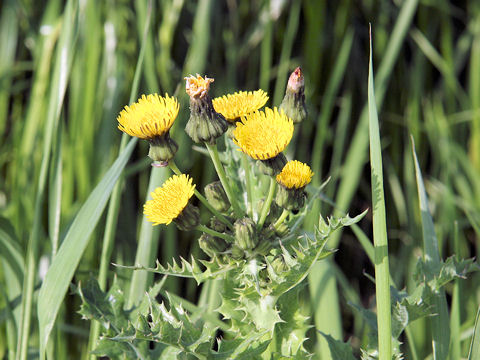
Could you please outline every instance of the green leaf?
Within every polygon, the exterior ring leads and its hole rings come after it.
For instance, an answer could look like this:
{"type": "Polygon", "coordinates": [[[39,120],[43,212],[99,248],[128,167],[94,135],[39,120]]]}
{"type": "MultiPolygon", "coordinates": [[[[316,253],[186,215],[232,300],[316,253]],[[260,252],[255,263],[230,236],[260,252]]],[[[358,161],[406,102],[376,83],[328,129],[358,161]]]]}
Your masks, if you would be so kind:
{"type": "Polygon", "coordinates": [[[479,359],[480,357],[480,306],[477,311],[476,319],[470,347],[468,358],[468,360],[472,360],[479,359]]]}
{"type": "Polygon", "coordinates": [[[197,261],[192,257],[190,262],[181,257],[180,258],[180,266],[174,258],[172,264],[168,264],[164,266],[157,260],[155,268],[149,268],[142,265],[128,266],[115,264],[117,267],[134,270],[142,270],[165,275],[177,276],[178,277],[192,278],[196,280],[198,285],[206,281],[206,280],[220,278],[224,277],[229,271],[240,268],[246,262],[242,260],[238,261],[232,260],[227,264],[222,263],[218,258],[213,258],[208,261],[203,260],[197,261]],[[202,264],[203,266],[206,269],[202,269],[202,264]]]}
{"type": "Polygon", "coordinates": [[[380,140],[380,134],[374,87],[373,72],[371,28],[370,29],[370,49],[369,64],[368,87],[368,107],[369,129],[370,153],[371,175],[371,186],[373,213],[373,231],[375,264],[375,278],[376,296],[378,319],[378,344],[379,358],[382,360],[390,360],[392,355],[391,328],[392,324],[391,315],[390,284],[388,241],[386,226],[386,216],[383,177],[382,152],[380,140]]]}
{"type": "Polygon", "coordinates": [[[329,335],[319,331],[320,334],[327,340],[332,358],[332,359],[353,360],[357,359],[354,357],[351,345],[335,339],[329,335]]]}
{"type": "Polygon", "coordinates": [[[257,333],[246,338],[242,338],[231,340],[218,340],[218,351],[212,353],[209,358],[216,360],[241,359],[261,359],[260,355],[264,353],[271,340],[259,341],[267,332],[260,332],[262,333],[257,333]]]}
{"type": "Polygon", "coordinates": [[[14,231],[12,224],[6,218],[0,217],[0,258],[4,264],[8,264],[18,283],[21,284],[23,280],[23,272],[24,266],[23,255],[14,231]]]}
{"type": "Polygon", "coordinates": [[[276,352],[284,356],[289,357],[299,355],[308,356],[308,352],[304,349],[303,344],[307,338],[306,334],[307,330],[313,326],[309,324],[309,317],[304,315],[302,309],[299,305],[299,297],[304,289],[301,285],[281,296],[278,302],[278,306],[281,316],[282,322],[277,323],[275,330],[275,338],[276,352]]]}
{"type": "MultiPolygon", "coordinates": [[[[412,151],[414,161],[420,212],[421,210],[421,220],[423,236],[425,264],[427,281],[432,280],[431,273],[441,267],[441,263],[437,240],[433,222],[429,210],[427,197],[420,168],[416,154],[414,142],[412,136],[412,151]]],[[[434,310],[437,315],[431,318],[433,355],[435,359],[440,360],[447,359],[449,350],[450,336],[450,326],[446,296],[444,291],[441,288],[435,295],[433,299],[434,310]]]]}
{"type": "Polygon", "coordinates": [[[132,152],[137,141],[136,139],[132,139],[126,148],[120,155],[90,195],[75,218],[61,246],[46,275],[38,296],[38,311],[40,335],[40,348],[45,349],[51,331],[55,322],[56,317],[67,291],[68,287],[93,231],[101,216],[114,186],[125,166],[132,152]]]}

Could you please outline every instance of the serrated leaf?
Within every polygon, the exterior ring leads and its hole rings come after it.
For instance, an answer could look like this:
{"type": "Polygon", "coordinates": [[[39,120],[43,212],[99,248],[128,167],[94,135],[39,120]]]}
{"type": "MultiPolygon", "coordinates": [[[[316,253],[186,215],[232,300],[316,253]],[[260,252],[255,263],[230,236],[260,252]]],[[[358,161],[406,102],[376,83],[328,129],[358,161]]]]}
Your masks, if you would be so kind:
{"type": "Polygon", "coordinates": [[[283,322],[278,323],[275,329],[276,349],[282,356],[290,356],[288,357],[299,355],[305,356],[308,354],[303,347],[303,343],[307,338],[306,333],[311,326],[308,322],[308,317],[302,314],[302,310],[298,305],[298,297],[303,288],[299,286],[283,295],[278,301],[278,305],[283,322]]]}
{"type": "Polygon", "coordinates": [[[271,340],[270,339],[262,341],[259,340],[268,332],[262,332],[249,336],[226,341],[218,339],[218,351],[212,352],[209,358],[216,360],[243,359],[261,359],[260,355],[265,352],[271,340]]]}
{"type": "Polygon", "coordinates": [[[92,353],[93,355],[102,356],[108,357],[112,359],[133,359],[138,358],[138,353],[131,344],[125,343],[121,343],[107,339],[102,339],[98,341],[98,345],[92,353]]]}
{"type": "Polygon", "coordinates": [[[155,268],[146,267],[142,265],[128,266],[116,264],[114,265],[121,268],[136,270],[142,270],[165,275],[177,276],[178,277],[192,278],[196,280],[197,284],[200,284],[207,280],[219,278],[223,278],[229,271],[242,267],[245,263],[245,261],[238,261],[232,260],[226,264],[222,263],[219,259],[215,257],[208,261],[204,260],[197,261],[192,257],[190,262],[181,257],[180,260],[180,266],[174,259],[171,264],[167,264],[166,267],[160,264],[158,260],[157,260],[155,268]]]}

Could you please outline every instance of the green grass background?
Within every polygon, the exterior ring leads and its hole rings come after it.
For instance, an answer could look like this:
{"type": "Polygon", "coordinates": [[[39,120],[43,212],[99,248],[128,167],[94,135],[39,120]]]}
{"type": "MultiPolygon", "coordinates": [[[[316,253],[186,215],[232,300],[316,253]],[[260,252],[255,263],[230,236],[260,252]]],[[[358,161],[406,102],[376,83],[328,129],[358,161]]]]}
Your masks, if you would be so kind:
{"type": "MultiPolygon", "coordinates": [[[[64,241],[70,240],[79,262],[71,281],[76,284],[91,275],[105,278],[104,286],[111,282],[115,273],[124,282],[131,304],[154,279],[152,275],[139,274],[130,288],[131,272],[113,268],[109,262],[131,265],[135,262],[169,261],[174,257],[202,256],[193,233],[179,233],[174,226],[153,228],[142,223],[141,210],[148,189],[162,183],[168,173],[151,169],[145,142],[126,149],[133,152],[116,187],[114,182],[122,167],[103,186],[105,212],[97,201],[83,222],[75,228],[73,220],[128,141],[116,128],[116,117],[123,106],[145,93],[175,94],[182,106],[171,134],[181,146],[175,161],[193,176],[199,189],[216,177],[213,165],[203,154],[192,150],[192,143],[183,131],[189,112],[183,77],[197,73],[215,78],[211,93],[216,97],[233,91],[264,89],[269,95],[268,107],[280,105],[290,71],[300,65],[305,75],[308,118],[298,128],[286,156],[309,163],[315,172],[314,186],[331,176],[323,201],[317,203],[306,222],[306,230],[313,230],[319,215],[346,212],[355,215],[372,206],[368,150],[367,82],[369,54],[368,23],[372,24],[374,85],[380,127],[391,276],[398,288],[410,288],[416,261],[423,250],[422,231],[410,135],[413,136],[435,226],[441,256],[473,257],[480,246],[480,3],[424,0],[384,1],[244,1],[182,0],[148,1],[25,1],[3,0],[0,9],[0,358],[23,358],[38,351],[42,335],[38,320],[51,305],[37,294],[46,272],[64,241]],[[114,200],[107,206],[109,192],[114,200]]],[[[328,245],[339,249],[334,259],[318,264],[309,277],[302,301],[316,328],[338,339],[349,340],[356,349],[366,344],[369,329],[348,303],[375,306],[375,287],[363,273],[373,274],[374,269],[362,244],[365,235],[373,240],[371,211],[359,225],[361,231],[338,232],[328,245]]],[[[446,295],[450,316],[450,360],[467,356],[480,298],[479,276],[473,275],[446,288],[446,295]]],[[[78,316],[79,297],[68,293],[59,297],[60,307],[46,352],[56,359],[88,358],[90,324],[78,316]]],[[[411,324],[402,348],[408,359],[424,359],[431,355],[431,330],[428,318],[411,324]]],[[[194,303],[208,302],[192,280],[167,279],[166,289],[194,303]]],[[[324,360],[329,358],[329,350],[312,329],[306,346],[324,360]]]]}

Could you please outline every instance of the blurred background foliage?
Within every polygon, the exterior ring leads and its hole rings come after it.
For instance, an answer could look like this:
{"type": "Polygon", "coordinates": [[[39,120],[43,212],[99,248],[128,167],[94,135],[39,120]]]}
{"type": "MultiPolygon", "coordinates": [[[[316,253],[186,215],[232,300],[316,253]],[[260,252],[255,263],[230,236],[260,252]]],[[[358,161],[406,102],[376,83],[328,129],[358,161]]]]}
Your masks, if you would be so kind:
{"type": "MultiPolygon", "coordinates": [[[[193,145],[183,131],[189,112],[183,77],[195,73],[214,78],[212,97],[236,91],[263,89],[271,96],[266,106],[280,105],[289,74],[298,65],[305,73],[308,119],[298,126],[286,157],[310,163],[315,172],[315,186],[331,178],[305,225],[312,232],[320,215],[345,212],[355,215],[371,206],[366,112],[368,55],[368,23],[372,23],[376,95],[382,136],[391,273],[398,289],[409,287],[418,257],[422,255],[422,237],[410,138],[414,136],[443,258],[456,253],[460,258],[476,256],[480,242],[480,2],[438,0],[370,1],[265,0],[259,1],[170,0],[154,1],[150,9],[146,1],[72,1],[76,23],[65,24],[65,1],[3,0],[0,5],[0,218],[0,306],[3,310],[0,325],[0,354],[7,354],[9,325],[6,309],[19,317],[25,257],[32,230],[40,236],[35,254],[35,289],[39,287],[50,258],[56,253],[76,213],[118,154],[121,134],[116,127],[116,116],[128,102],[147,17],[152,16],[145,43],[145,55],[137,97],[144,93],[174,94],[182,104],[172,135],[181,146],[175,161],[193,176],[199,189],[215,178],[213,166],[193,145]],[[72,34],[67,44],[58,42],[67,25],[71,26],[72,34]],[[59,61],[64,63],[58,79],[54,70],[59,61]],[[36,206],[41,217],[35,226],[36,206]],[[62,95],[62,79],[67,81],[62,95]]],[[[348,303],[374,307],[374,286],[364,273],[373,274],[373,268],[360,242],[372,237],[371,212],[353,232],[337,233],[328,246],[340,248],[332,260],[319,265],[310,275],[304,298],[305,311],[317,329],[360,347],[368,334],[364,322],[348,303]]],[[[150,167],[146,143],[139,143],[126,169],[111,262],[133,265],[150,167]]],[[[452,330],[451,359],[466,356],[480,297],[478,274],[447,288],[452,330]]],[[[86,355],[90,324],[78,316],[79,299],[68,294],[57,320],[56,358],[78,358],[86,355]]],[[[194,233],[178,233],[172,225],[153,234],[158,237],[158,253],[150,255],[164,263],[177,256],[201,256],[194,233]]],[[[105,218],[100,219],[72,282],[98,274],[105,218]]],[[[403,339],[406,358],[425,358],[431,351],[428,320],[419,320],[410,326],[411,336],[403,339]]],[[[166,289],[195,303],[200,293],[194,282],[169,278],[166,289]]],[[[313,329],[306,345],[328,359],[328,352],[313,329]]],[[[109,280],[116,274],[128,284],[131,273],[110,267],[109,280]]],[[[38,322],[33,319],[29,346],[37,347],[38,322]]]]}

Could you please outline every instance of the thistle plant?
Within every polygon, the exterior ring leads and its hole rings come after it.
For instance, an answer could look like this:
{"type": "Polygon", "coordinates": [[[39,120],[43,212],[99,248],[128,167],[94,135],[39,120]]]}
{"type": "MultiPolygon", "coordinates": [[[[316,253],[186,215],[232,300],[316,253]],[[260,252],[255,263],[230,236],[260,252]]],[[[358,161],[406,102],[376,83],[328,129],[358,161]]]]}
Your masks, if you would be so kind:
{"type": "Polygon", "coordinates": [[[199,245],[208,259],[174,260],[168,265],[157,264],[156,268],[126,266],[135,271],[151,271],[159,274],[194,278],[198,284],[221,279],[221,304],[213,315],[194,320],[194,312],[185,310],[180,299],[161,292],[161,283],[154,286],[145,296],[143,302],[132,309],[124,309],[119,288],[116,284],[108,293],[103,293],[93,280],[79,290],[83,302],[81,313],[87,318],[100,320],[105,327],[94,354],[119,357],[157,358],[166,351],[182,358],[193,356],[200,359],[215,358],[219,359],[288,357],[303,358],[310,356],[303,344],[310,326],[299,305],[300,286],[314,263],[334,253],[325,246],[329,236],[335,229],[358,222],[364,216],[320,219],[315,234],[304,233],[300,228],[308,209],[319,194],[319,189],[307,189],[314,174],[309,166],[296,160],[288,161],[283,152],[291,140],[294,130],[294,121],[286,115],[298,105],[282,103],[282,109],[263,107],[269,98],[263,90],[238,92],[211,99],[209,91],[214,79],[197,75],[186,77],[186,91],[190,98],[190,116],[185,130],[195,143],[204,143],[213,162],[219,179],[205,187],[205,196],[197,191],[194,179],[181,171],[174,160],[177,145],[168,133],[179,111],[177,99],[168,96],[144,95],[135,104],[125,107],[118,118],[118,128],[129,135],[148,140],[150,144],[149,156],[156,166],[168,166],[174,174],[153,192],[144,206],[144,214],[152,226],[166,226],[173,222],[180,231],[197,231],[199,245]],[[191,201],[194,194],[212,216],[206,224],[200,222],[200,209],[191,201]],[[94,311],[93,304],[98,301],[104,305],[94,311]],[[113,318],[109,318],[113,305],[117,312],[113,318]],[[225,149],[220,157],[217,142],[225,149]],[[164,296],[160,303],[155,299],[160,293],[164,296]]]}

